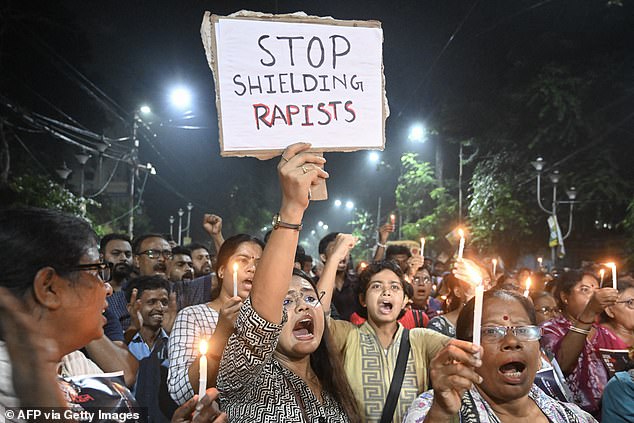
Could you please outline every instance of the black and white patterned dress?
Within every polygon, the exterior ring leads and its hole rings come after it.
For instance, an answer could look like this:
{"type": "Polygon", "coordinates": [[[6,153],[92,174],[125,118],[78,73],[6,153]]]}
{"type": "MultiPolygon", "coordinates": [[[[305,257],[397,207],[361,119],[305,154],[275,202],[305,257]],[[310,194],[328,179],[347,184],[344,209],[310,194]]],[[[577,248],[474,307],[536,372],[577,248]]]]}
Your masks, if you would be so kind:
{"type": "Polygon", "coordinates": [[[281,324],[273,324],[262,318],[252,307],[250,299],[247,299],[239,312],[236,325],[236,331],[232,334],[224,351],[217,381],[217,387],[220,392],[221,408],[227,413],[230,422],[301,422],[305,423],[322,422],[349,422],[343,409],[328,392],[322,391],[323,403],[319,401],[303,380],[280,364],[273,354],[283,326],[287,319],[286,310],[281,324]]]}

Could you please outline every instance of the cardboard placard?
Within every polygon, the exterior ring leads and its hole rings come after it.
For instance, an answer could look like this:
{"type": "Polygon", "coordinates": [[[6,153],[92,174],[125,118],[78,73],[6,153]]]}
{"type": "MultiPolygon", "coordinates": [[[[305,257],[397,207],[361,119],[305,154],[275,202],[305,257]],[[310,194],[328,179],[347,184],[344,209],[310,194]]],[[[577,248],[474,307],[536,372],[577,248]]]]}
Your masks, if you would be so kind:
{"type": "Polygon", "coordinates": [[[313,151],[352,151],[364,149],[383,149],[385,142],[385,121],[389,113],[385,92],[382,57],[382,29],[379,21],[346,21],[310,16],[300,12],[286,15],[274,15],[242,11],[226,17],[206,13],[200,30],[208,61],[214,75],[219,125],[219,141],[222,156],[250,156],[264,159],[278,155],[289,145],[299,141],[311,142],[313,151]]]}

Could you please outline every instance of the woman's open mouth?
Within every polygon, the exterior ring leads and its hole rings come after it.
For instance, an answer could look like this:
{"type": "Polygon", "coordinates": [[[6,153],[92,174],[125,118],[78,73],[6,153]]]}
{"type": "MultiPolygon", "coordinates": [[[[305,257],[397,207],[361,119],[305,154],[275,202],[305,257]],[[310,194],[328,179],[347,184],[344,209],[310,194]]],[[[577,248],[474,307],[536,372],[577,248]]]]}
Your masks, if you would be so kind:
{"type": "Polygon", "coordinates": [[[499,372],[502,376],[503,380],[507,383],[512,384],[517,384],[521,383],[526,369],[526,365],[524,363],[517,361],[512,361],[514,362],[509,362],[503,365],[499,368],[499,372]]]}
{"type": "Polygon", "coordinates": [[[303,341],[312,340],[314,337],[314,324],[312,318],[308,317],[302,319],[297,322],[293,328],[293,335],[297,340],[303,341]]]}

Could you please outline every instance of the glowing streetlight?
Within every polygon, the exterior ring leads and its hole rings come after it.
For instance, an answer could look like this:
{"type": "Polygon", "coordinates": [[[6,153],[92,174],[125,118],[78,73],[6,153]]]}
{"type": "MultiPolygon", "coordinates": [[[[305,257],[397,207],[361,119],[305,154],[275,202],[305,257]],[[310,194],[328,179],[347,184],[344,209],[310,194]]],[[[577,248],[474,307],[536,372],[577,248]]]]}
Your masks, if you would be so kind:
{"type": "Polygon", "coordinates": [[[139,110],[142,114],[147,115],[151,113],[151,108],[147,105],[142,105],[139,109],[139,110]]]}
{"type": "Polygon", "coordinates": [[[418,124],[418,125],[413,126],[410,130],[410,132],[408,138],[410,141],[419,142],[424,142],[427,140],[426,131],[423,125],[418,124]]]}
{"type": "Polygon", "coordinates": [[[348,202],[347,200],[345,206],[347,210],[352,210],[354,207],[354,203],[352,201],[348,200],[348,202]]]}
{"type": "Polygon", "coordinates": [[[336,199],[334,202],[335,207],[340,207],[342,205],[342,201],[340,199],[336,199]]]}
{"type": "Polygon", "coordinates": [[[191,95],[190,91],[183,87],[178,87],[173,89],[170,95],[170,99],[173,105],[178,108],[181,109],[185,108],[189,106],[191,102],[191,95]]]}
{"type": "Polygon", "coordinates": [[[380,158],[379,152],[373,151],[371,153],[370,151],[368,158],[370,162],[374,163],[378,163],[380,158]]]}

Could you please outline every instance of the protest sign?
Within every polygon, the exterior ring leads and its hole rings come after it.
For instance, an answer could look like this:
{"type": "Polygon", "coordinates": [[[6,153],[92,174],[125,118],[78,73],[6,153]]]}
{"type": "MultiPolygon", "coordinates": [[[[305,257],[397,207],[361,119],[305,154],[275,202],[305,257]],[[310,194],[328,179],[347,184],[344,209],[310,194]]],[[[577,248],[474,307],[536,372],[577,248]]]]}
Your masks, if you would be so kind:
{"type": "Polygon", "coordinates": [[[206,13],[200,30],[209,63],[214,75],[219,126],[219,138],[222,156],[250,156],[266,158],[279,154],[288,145],[300,141],[311,142],[315,151],[351,151],[363,149],[384,149],[385,121],[389,113],[386,99],[382,60],[382,29],[378,21],[346,21],[310,16],[300,13],[285,15],[273,15],[243,11],[226,17],[206,13]]]}

